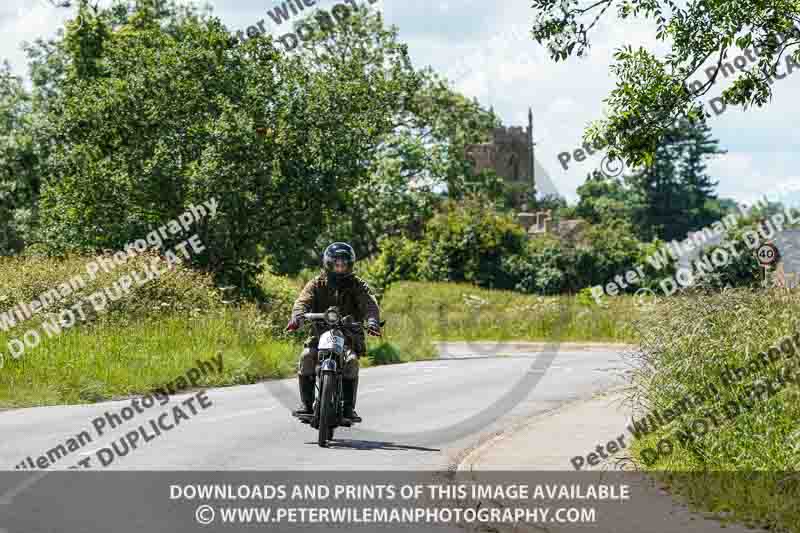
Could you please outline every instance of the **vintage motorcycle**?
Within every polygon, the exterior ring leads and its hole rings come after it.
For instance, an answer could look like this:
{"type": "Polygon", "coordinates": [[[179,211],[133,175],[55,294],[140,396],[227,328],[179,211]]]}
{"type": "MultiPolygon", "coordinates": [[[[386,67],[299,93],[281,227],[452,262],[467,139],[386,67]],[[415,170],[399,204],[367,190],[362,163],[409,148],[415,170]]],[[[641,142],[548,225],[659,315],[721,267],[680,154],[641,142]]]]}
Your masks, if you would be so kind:
{"type": "MultiPolygon", "coordinates": [[[[364,327],[361,322],[355,322],[350,315],[342,317],[337,307],[329,307],[324,313],[306,313],[302,315],[306,321],[321,323],[328,329],[320,335],[318,347],[317,386],[313,414],[309,415],[294,415],[301,421],[318,430],[318,446],[326,447],[328,441],[333,439],[335,427],[350,427],[354,421],[343,417],[344,406],[342,384],[342,374],[345,362],[350,355],[351,349],[345,332],[360,333],[364,327]]],[[[382,320],[381,327],[386,322],[382,320]]]]}

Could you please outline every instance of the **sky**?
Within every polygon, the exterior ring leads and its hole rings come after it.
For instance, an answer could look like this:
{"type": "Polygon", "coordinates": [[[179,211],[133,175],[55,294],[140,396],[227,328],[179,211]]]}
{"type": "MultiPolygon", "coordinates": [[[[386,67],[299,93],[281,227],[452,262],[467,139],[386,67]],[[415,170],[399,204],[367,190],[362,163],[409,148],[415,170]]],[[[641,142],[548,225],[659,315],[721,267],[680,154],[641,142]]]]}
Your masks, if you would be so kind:
{"type": "MultiPolygon", "coordinates": [[[[527,107],[533,108],[535,153],[539,191],[558,193],[574,202],[576,188],[585,181],[587,173],[602,166],[602,150],[580,162],[571,159],[564,170],[558,154],[580,148],[585,125],[604,116],[604,101],[616,83],[610,70],[614,51],[625,44],[664,51],[663,43],[656,43],[652,27],[643,21],[619,22],[609,10],[591,35],[592,47],[588,56],[555,63],[543,48],[528,35],[535,16],[528,0],[380,0],[372,7],[381,11],[387,24],[396,25],[416,67],[430,66],[453,81],[456,90],[494,109],[505,125],[527,125],[527,107]]],[[[749,204],[765,194],[793,205],[800,204],[800,131],[795,126],[800,118],[800,102],[791,96],[800,89],[800,70],[773,85],[773,100],[765,107],[746,110],[731,108],[707,121],[725,153],[708,162],[710,176],[719,181],[718,195],[749,204]]],[[[17,74],[26,75],[26,60],[20,46],[23,41],[49,36],[71,15],[70,9],[53,7],[53,0],[3,0],[0,6],[0,59],[7,59],[17,74]]],[[[255,24],[263,18],[267,32],[279,36],[288,31],[285,23],[278,27],[266,13],[282,3],[268,0],[205,0],[214,8],[214,12],[232,32],[255,24]]],[[[722,80],[703,97],[706,101],[719,95],[732,79],[722,80]]],[[[339,0],[316,0],[316,7],[330,10],[339,0]]],[[[698,72],[694,79],[705,81],[705,74],[698,72]]],[[[112,0],[92,0],[103,5],[112,0]]],[[[355,0],[360,6],[369,0],[355,0]]]]}

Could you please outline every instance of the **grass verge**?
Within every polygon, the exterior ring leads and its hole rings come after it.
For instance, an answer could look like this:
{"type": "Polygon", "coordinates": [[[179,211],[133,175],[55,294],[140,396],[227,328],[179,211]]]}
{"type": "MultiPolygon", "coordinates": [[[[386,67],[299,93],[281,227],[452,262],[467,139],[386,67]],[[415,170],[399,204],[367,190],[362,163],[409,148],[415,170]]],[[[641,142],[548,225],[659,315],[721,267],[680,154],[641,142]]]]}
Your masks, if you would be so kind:
{"type": "MultiPolygon", "coordinates": [[[[224,386],[292,376],[304,334],[286,335],[282,331],[303,281],[265,273],[259,281],[265,298],[258,302],[233,301],[212,284],[209,277],[178,267],[110,303],[102,313],[92,313],[57,335],[48,335],[41,323],[58,319],[60,313],[97,292],[110,287],[122,276],[141,270],[149,257],[138,258],[89,280],[86,274],[86,264],[95,258],[70,257],[62,259],[18,258],[0,260],[0,313],[9,313],[18,302],[29,302],[59,284],[80,274],[87,282],[30,319],[14,325],[0,326],[0,350],[5,358],[0,372],[0,404],[2,408],[96,402],[143,393],[183,374],[199,360],[205,360],[222,353],[224,364],[223,372],[206,376],[200,386],[224,386]],[[22,338],[30,329],[37,329],[40,340],[36,346],[27,346],[19,358],[12,358],[8,342],[22,338]]],[[[631,299],[615,298],[607,309],[584,304],[571,297],[546,298],[477,288],[467,284],[431,283],[400,283],[392,286],[381,303],[386,325],[383,339],[368,339],[368,355],[362,367],[436,358],[435,340],[529,340],[632,341],[630,320],[637,315],[631,299]]]]}
{"type": "Polygon", "coordinates": [[[791,341],[799,330],[800,292],[728,290],[716,295],[671,298],[636,323],[642,341],[632,398],[639,411],[638,418],[657,409],[665,423],[649,424],[647,435],[636,440],[633,448],[634,458],[696,507],[716,514],[722,518],[776,531],[800,532],[800,394],[798,364],[800,346],[791,341]]]}

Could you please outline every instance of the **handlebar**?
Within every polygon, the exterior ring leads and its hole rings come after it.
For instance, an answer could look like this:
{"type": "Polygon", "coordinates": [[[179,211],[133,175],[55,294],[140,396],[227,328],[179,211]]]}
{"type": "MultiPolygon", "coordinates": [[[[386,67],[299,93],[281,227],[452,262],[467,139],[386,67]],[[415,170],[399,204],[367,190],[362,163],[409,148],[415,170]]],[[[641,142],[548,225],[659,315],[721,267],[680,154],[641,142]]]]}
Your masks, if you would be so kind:
{"type": "MultiPolygon", "coordinates": [[[[340,327],[346,329],[362,330],[365,329],[363,322],[353,322],[351,315],[340,317],[336,324],[330,324],[327,319],[328,312],[320,313],[310,313],[303,313],[299,316],[310,321],[320,321],[325,323],[330,326],[340,327]],[[343,322],[343,318],[349,320],[343,322]]],[[[369,330],[370,335],[382,336],[379,330],[376,332],[369,330]]],[[[386,321],[384,320],[379,322],[379,326],[381,328],[385,325],[386,321]]],[[[287,326],[286,331],[293,331],[298,328],[290,329],[291,324],[287,326]]]]}
{"type": "MultiPolygon", "coordinates": [[[[311,321],[318,320],[326,323],[327,325],[326,313],[305,313],[301,315],[304,319],[311,321]]],[[[341,318],[337,324],[339,327],[350,328],[360,327],[363,328],[363,324],[360,322],[354,322],[350,321],[344,322],[341,318]]],[[[348,318],[348,316],[342,318],[348,318]]]]}
{"type": "Polygon", "coordinates": [[[303,315],[302,313],[303,318],[310,320],[325,320],[325,313],[304,313],[303,315]]]}

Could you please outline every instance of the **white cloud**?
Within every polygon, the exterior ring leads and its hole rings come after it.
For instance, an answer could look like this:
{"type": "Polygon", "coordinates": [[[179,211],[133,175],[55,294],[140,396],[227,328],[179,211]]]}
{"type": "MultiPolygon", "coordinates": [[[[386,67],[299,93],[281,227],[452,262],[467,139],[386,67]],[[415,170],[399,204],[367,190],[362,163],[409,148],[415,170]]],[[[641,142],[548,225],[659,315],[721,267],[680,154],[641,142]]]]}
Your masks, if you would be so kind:
{"type": "MultiPolygon", "coordinates": [[[[533,107],[537,160],[562,194],[571,197],[590,171],[599,165],[603,154],[596,154],[581,162],[570,161],[568,169],[564,171],[557,158],[560,152],[572,152],[581,146],[584,127],[591,121],[602,118],[605,107],[604,101],[615,84],[609,71],[614,50],[626,43],[636,46],[643,45],[661,54],[669,50],[664,43],[655,43],[650,25],[639,21],[619,23],[610,10],[591,36],[593,45],[588,56],[555,63],[528,34],[535,15],[527,2],[489,2],[474,0],[431,2],[427,0],[381,0],[381,10],[387,23],[399,25],[401,39],[408,43],[411,56],[416,66],[428,64],[455,80],[458,89],[495,109],[507,125],[526,125],[528,106],[533,107]]],[[[734,109],[708,119],[714,134],[729,153],[708,165],[714,177],[720,179],[719,194],[744,200],[751,198],[767,186],[796,183],[800,158],[800,133],[794,126],[800,119],[800,103],[796,98],[800,80],[798,75],[775,83],[773,101],[767,107],[746,112],[734,109]]],[[[19,74],[26,73],[26,60],[19,47],[22,41],[53,35],[72,11],[51,7],[48,0],[4,0],[0,6],[0,48],[19,74]]],[[[267,16],[267,10],[283,2],[272,0],[211,0],[216,15],[233,31],[244,28],[267,16]]],[[[341,0],[319,0],[317,5],[328,9],[341,0]]],[[[717,96],[725,85],[725,80],[706,97],[717,96]]],[[[706,79],[701,71],[696,78],[706,79]]]]}
{"type": "Polygon", "coordinates": [[[545,111],[551,114],[568,114],[576,111],[576,107],[580,105],[575,99],[567,97],[557,97],[545,111]]]}

